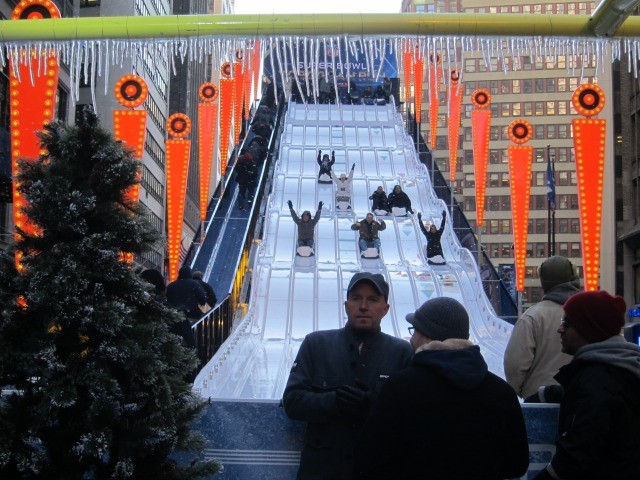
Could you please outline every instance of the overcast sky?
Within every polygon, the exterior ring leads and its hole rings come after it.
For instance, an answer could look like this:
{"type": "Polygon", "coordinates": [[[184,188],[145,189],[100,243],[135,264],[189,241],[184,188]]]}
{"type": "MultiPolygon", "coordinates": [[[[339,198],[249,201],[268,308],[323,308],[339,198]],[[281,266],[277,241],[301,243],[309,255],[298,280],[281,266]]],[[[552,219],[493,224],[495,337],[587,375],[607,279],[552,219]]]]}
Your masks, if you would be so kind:
{"type": "Polygon", "coordinates": [[[401,6],[401,0],[235,0],[235,13],[239,14],[274,13],[399,13],[401,6]]]}

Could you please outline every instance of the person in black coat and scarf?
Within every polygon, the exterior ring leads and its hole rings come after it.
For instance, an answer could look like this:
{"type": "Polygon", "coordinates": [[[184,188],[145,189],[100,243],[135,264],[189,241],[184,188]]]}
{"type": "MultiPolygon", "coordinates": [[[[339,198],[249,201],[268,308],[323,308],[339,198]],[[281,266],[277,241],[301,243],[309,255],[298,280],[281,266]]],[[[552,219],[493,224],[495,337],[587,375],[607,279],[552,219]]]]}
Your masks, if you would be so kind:
{"type": "Polygon", "coordinates": [[[318,175],[318,183],[325,184],[332,184],[331,174],[332,168],[335,162],[335,151],[332,151],[331,160],[327,154],[322,155],[322,150],[318,150],[317,162],[320,168],[318,175]]]}
{"type": "Polygon", "coordinates": [[[402,189],[400,185],[396,185],[391,193],[389,194],[388,199],[389,209],[396,208],[403,208],[409,213],[413,214],[414,212],[411,205],[411,201],[409,197],[402,189]]]}
{"type": "Polygon", "coordinates": [[[192,323],[203,316],[200,306],[204,306],[206,302],[206,297],[205,292],[201,285],[192,277],[192,271],[190,267],[184,266],[179,269],[178,278],[167,286],[166,295],[168,304],[185,315],[185,320],[177,323],[171,328],[172,332],[183,337],[187,345],[195,348],[195,340],[191,328],[192,323]]]}
{"type": "Polygon", "coordinates": [[[244,200],[247,199],[249,204],[253,202],[254,191],[258,181],[258,168],[253,159],[252,155],[247,152],[239,156],[237,163],[234,169],[236,173],[236,177],[235,181],[239,184],[238,193],[238,206],[241,211],[244,207],[244,200]]]}
{"type": "Polygon", "coordinates": [[[422,216],[420,212],[417,214],[420,228],[427,240],[427,258],[429,264],[440,265],[447,264],[443,256],[443,252],[441,244],[441,237],[444,231],[446,220],[446,210],[442,210],[442,221],[439,229],[438,230],[434,224],[431,224],[429,230],[426,229],[422,221],[422,216]]]}
{"type": "Polygon", "coordinates": [[[528,439],[523,415],[516,393],[506,382],[489,371],[478,346],[469,341],[469,318],[464,306],[453,298],[438,297],[429,300],[405,318],[410,324],[411,344],[415,351],[412,363],[408,368],[392,374],[384,385],[361,432],[355,452],[355,478],[368,479],[493,479],[518,478],[526,473],[529,463],[528,439]]]}
{"type": "Polygon", "coordinates": [[[387,195],[382,186],[378,186],[377,189],[369,198],[372,202],[372,211],[378,215],[385,213],[388,214],[390,209],[387,195]]]}

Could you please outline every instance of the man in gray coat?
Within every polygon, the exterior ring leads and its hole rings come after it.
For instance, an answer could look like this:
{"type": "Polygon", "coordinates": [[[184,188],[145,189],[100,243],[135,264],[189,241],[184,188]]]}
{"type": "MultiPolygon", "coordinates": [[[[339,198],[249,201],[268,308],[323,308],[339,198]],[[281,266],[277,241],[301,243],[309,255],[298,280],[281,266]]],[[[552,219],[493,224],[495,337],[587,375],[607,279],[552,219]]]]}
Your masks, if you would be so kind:
{"type": "Polygon", "coordinates": [[[286,413],[292,420],[308,421],[297,479],[349,479],[353,477],[353,451],[361,428],[377,393],[389,375],[409,365],[413,352],[409,343],[381,332],[380,324],[390,307],[388,303],[389,287],[382,274],[359,272],[353,276],[348,286],[345,307],[348,320],[344,328],[310,333],[303,342],[293,364],[283,397],[283,405],[286,413]]]}
{"type": "Polygon", "coordinates": [[[311,219],[311,213],[307,210],[303,212],[300,219],[293,208],[292,202],[290,200],[287,202],[289,207],[291,216],[294,222],[298,227],[298,238],[297,247],[306,246],[314,249],[314,229],[321,216],[321,213],[323,205],[322,201],[319,202],[315,216],[311,219]]]}
{"type": "Polygon", "coordinates": [[[580,291],[580,283],[576,268],[566,257],[552,256],[544,261],[540,267],[539,274],[544,295],[542,300],[528,309],[518,320],[514,327],[504,355],[504,367],[506,380],[523,400],[536,394],[539,387],[557,384],[553,377],[561,367],[571,361],[571,356],[563,353],[557,331],[563,312],[563,306],[569,297],[580,291]]]}

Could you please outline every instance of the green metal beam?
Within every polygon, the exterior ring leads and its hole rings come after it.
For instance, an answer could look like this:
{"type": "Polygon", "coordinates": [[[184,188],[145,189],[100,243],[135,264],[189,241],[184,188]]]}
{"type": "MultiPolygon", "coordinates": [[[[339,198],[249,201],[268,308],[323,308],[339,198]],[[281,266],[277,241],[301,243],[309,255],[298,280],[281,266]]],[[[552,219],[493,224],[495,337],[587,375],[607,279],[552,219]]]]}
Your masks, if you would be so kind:
{"type": "MultiPolygon", "coordinates": [[[[541,36],[568,37],[595,37],[592,18],[587,15],[478,14],[439,14],[283,14],[261,15],[203,15],[167,16],[97,17],[0,21],[0,42],[57,41],[70,40],[167,38],[205,36],[232,37],[342,35],[375,36],[444,36],[448,35],[471,36],[541,36]]],[[[630,17],[625,20],[615,34],[621,37],[640,37],[640,17],[630,17]]]]}

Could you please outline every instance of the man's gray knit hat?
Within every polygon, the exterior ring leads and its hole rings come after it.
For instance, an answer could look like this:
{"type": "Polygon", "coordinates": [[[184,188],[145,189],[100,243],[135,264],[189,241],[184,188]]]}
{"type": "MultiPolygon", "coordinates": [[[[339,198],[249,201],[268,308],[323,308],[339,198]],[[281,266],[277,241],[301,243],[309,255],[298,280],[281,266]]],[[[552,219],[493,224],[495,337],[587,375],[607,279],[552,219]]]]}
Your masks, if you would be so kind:
{"type": "Polygon", "coordinates": [[[554,287],[560,284],[572,281],[578,278],[577,270],[568,258],[561,256],[551,256],[542,263],[539,269],[539,275],[543,291],[547,292],[554,287]]]}
{"type": "Polygon", "coordinates": [[[424,303],[413,313],[406,315],[406,320],[416,328],[419,332],[433,340],[438,340],[443,341],[450,338],[469,339],[469,317],[463,305],[455,299],[447,297],[437,297],[429,300],[424,303]]]}

